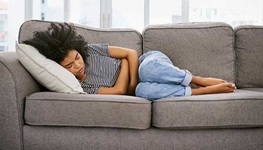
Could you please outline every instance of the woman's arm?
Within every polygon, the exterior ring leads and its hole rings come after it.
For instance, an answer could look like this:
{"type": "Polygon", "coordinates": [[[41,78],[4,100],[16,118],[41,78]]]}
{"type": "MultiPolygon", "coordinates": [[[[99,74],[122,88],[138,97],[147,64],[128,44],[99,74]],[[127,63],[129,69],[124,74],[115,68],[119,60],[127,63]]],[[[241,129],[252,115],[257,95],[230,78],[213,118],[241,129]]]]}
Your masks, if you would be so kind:
{"type": "Polygon", "coordinates": [[[109,46],[109,52],[111,57],[115,58],[126,59],[128,60],[129,77],[129,82],[127,94],[130,95],[135,95],[135,89],[138,83],[138,68],[139,64],[138,55],[137,51],[136,51],[132,49],[121,47],[113,46],[109,46]]]}
{"type": "Polygon", "coordinates": [[[129,82],[129,78],[128,61],[126,59],[122,59],[121,68],[119,69],[121,69],[117,80],[114,86],[112,87],[106,88],[108,87],[101,87],[98,92],[98,94],[111,94],[122,95],[127,94],[127,90],[129,82]]]}

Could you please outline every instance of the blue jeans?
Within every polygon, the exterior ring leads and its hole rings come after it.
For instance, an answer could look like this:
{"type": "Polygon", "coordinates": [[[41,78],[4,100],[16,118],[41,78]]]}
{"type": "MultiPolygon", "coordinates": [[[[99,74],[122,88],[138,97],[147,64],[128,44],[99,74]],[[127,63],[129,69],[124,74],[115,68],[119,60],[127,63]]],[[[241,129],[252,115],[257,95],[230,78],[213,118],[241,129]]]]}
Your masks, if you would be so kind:
{"type": "Polygon", "coordinates": [[[154,100],[162,98],[172,97],[179,96],[191,95],[191,88],[189,85],[192,79],[192,75],[189,71],[181,69],[173,65],[170,59],[164,54],[158,51],[150,51],[140,56],[139,61],[140,64],[138,72],[139,72],[139,83],[136,88],[136,96],[145,98],[149,100],[154,100]]]}

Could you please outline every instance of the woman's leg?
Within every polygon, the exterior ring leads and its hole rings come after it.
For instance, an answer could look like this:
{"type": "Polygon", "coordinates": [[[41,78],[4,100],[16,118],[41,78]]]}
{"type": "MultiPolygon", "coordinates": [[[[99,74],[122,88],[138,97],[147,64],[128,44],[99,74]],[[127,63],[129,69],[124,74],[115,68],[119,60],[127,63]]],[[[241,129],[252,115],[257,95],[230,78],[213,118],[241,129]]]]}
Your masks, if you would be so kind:
{"type": "Polygon", "coordinates": [[[206,86],[217,85],[215,84],[225,83],[226,81],[222,79],[217,78],[205,77],[196,76],[192,75],[189,71],[181,69],[173,65],[171,61],[167,56],[162,53],[158,51],[151,51],[147,53],[146,53],[140,57],[139,77],[140,81],[145,82],[155,82],[169,84],[180,84],[186,86],[190,83],[205,87],[206,86]]]}
{"type": "Polygon", "coordinates": [[[222,83],[210,86],[197,88],[192,88],[189,86],[185,87],[185,86],[178,85],[164,84],[153,83],[147,82],[142,82],[137,85],[136,90],[135,92],[137,97],[140,97],[145,98],[149,100],[154,100],[163,98],[174,97],[182,96],[199,95],[208,94],[225,93],[229,93],[234,92],[236,88],[234,84],[230,83],[222,83]]]}
{"type": "Polygon", "coordinates": [[[192,95],[196,95],[209,94],[224,93],[229,93],[234,92],[236,88],[235,84],[231,83],[223,82],[225,83],[221,83],[209,86],[197,88],[193,88],[191,89],[192,93],[192,95]]]}
{"type": "Polygon", "coordinates": [[[171,60],[165,55],[162,53],[158,51],[150,51],[140,57],[139,76],[139,80],[142,82],[153,82],[167,84],[175,84],[179,85],[180,84],[184,86],[188,86],[192,80],[192,76],[190,72],[186,70],[180,69],[172,64],[171,60]]]}
{"type": "Polygon", "coordinates": [[[149,99],[157,99],[166,97],[170,97],[188,95],[191,93],[190,95],[210,94],[219,93],[226,93],[233,92],[236,88],[234,84],[228,83],[224,80],[217,78],[210,78],[197,76],[193,76],[189,71],[180,69],[172,64],[172,63],[168,57],[160,52],[156,51],[151,52],[146,54],[141,57],[140,56],[139,78],[141,83],[137,86],[136,91],[136,95],[142,97],[149,99]],[[190,88],[188,84],[192,83],[203,87],[199,88],[190,88]],[[186,88],[192,92],[187,92],[186,88]]]}
{"type": "Polygon", "coordinates": [[[193,76],[191,82],[193,84],[195,84],[199,86],[203,86],[204,87],[218,84],[223,83],[224,83],[228,82],[222,79],[217,78],[203,77],[197,76],[193,76]]]}
{"type": "Polygon", "coordinates": [[[197,88],[192,88],[189,86],[174,85],[168,84],[164,84],[145,82],[141,82],[137,85],[135,93],[137,97],[141,97],[150,100],[154,100],[163,98],[174,97],[182,96],[199,95],[208,94],[225,93],[229,93],[234,92],[236,88],[234,84],[230,83],[222,83],[210,86],[197,88]]]}
{"type": "Polygon", "coordinates": [[[136,96],[148,99],[149,100],[153,100],[170,97],[187,96],[188,96],[192,95],[191,91],[192,92],[190,87],[189,86],[185,87],[186,86],[167,84],[163,84],[147,82],[140,82],[137,86],[135,92],[136,96]]]}

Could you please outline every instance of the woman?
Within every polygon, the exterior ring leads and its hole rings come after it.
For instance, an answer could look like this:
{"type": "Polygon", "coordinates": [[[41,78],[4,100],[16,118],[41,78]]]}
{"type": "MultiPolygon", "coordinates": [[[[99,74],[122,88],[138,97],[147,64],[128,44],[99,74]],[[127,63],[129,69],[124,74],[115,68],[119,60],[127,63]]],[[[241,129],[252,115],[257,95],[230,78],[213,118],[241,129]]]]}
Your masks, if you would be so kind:
{"type": "Polygon", "coordinates": [[[25,41],[23,43],[33,46],[42,54],[48,58],[55,61],[72,73],[76,76],[85,92],[93,94],[120,94],[135,95],[135,89],[136,91],[136,96],[143,97],[152,100],[168,97],[190,95],[194,95],[216,93],[222,93],[233,92],[236,88],[234,84],[225,81],[217,78],[205,78],[192,75],[189,71],[180,69],[173,65],[169,58],[159,51],[151,51],[143,55],[138,60],[138,55],[136,51],[128,48],[114,46],[110,46],[106,44],[88,44],[82,36],[77,34],[73,25],[65,23],[51,23],[51,24],[47,31],[41,31],[35,32],[33,38],[25,41]],[[190,83],[202,86],[201,88],[191,88],[189,85],[190,83]],[[139,85],[138,82],[138,74],[139,76],[139,85]]]}

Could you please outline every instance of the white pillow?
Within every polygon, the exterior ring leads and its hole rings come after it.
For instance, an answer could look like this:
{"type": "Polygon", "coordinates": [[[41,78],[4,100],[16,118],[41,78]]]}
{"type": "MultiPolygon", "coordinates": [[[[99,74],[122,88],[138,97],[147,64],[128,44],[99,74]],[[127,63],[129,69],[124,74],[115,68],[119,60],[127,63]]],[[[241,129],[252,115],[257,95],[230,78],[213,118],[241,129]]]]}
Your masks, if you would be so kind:
{"type": "Polygon", "coordinates": [[[22,64],[37,81],[48,89],[52,91],[58,92],[69,93],[84,93],[82,88],[79,82],[75,76],[70,72],[66,69],[54,61],[50,59],[48,59],[43,55],[35,48],[34,47],[29,45],[16,43],[16,50],[18,57],[19,60],[22,64]]]}

